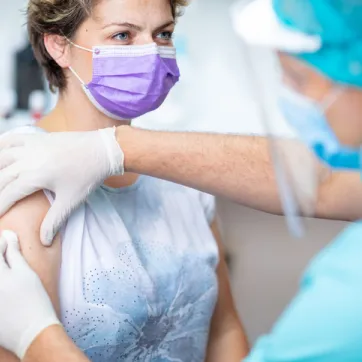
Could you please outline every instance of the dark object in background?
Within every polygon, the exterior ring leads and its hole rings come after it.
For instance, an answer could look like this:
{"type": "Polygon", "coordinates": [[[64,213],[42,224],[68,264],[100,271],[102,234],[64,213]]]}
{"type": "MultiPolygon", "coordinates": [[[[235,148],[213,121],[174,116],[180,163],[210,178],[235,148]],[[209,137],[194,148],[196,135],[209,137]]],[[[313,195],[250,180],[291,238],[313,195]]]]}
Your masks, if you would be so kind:
{"type": "Polygon", "coordinates": [[[23,110],[28,110],[29,95],[35,90],[44,90],[44,82],[42,70],[38,64],[34,56],[30,43],[28,43],[25,48],[17,52],[15,58],[16,56],[15,81],[16,83],[15,87],[17,95],[17,108],[23,110]]]}
{"type": "Polygon", "coordinates": [[[3,119],[8,120],[12,118],[15,112],[14,111],[10,111],[12,112],[6,113],[3,117],[3,119]]]}
{"type": "Polygon", "coordinates": [[[225,260],[229,270],[230,275],[232,272],[233,263],[233,259],[230,253],[228,252],[226,252],[225,255],[225,260]]]}

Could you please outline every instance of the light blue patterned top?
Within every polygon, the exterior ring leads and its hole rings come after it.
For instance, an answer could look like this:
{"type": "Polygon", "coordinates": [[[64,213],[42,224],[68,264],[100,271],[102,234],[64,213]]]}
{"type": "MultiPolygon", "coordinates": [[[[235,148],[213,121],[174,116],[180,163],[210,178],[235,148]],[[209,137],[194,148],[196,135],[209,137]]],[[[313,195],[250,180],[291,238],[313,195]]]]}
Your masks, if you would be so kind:
{"type": "MultiPolygon", "coordinates": [[[[62,232],[62,261],[60,287],[62,321],[69,335],[93,362],[139,361],[166,362],[200,362],[205,360],[210,324],[218,293],[216,270],[219,258],[217,245],[208,225],[214,218],[214,197],[188,188],[148,177],[141,176],[135,185],[127,188],[115,189],[103,187],[95,191],[81,207],[73,214],[62,232]]],[[[22,128],[16,132],[35,132],[36,128],[22,128]]]]}

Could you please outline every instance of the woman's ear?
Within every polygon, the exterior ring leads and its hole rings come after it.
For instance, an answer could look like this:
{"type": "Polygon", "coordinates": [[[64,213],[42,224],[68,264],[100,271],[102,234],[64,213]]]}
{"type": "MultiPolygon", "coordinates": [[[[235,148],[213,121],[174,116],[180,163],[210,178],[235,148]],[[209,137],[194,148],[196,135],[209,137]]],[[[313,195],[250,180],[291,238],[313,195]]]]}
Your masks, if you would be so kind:
{"type": "Polygon", "coordinates": [[[70,64],[70,59],[69,44],[67,40],[63,36],[52,34],[44,34],[44,43],[45,47],[49,54],[54,60],[61,68],[69,68],[70,64]]]}

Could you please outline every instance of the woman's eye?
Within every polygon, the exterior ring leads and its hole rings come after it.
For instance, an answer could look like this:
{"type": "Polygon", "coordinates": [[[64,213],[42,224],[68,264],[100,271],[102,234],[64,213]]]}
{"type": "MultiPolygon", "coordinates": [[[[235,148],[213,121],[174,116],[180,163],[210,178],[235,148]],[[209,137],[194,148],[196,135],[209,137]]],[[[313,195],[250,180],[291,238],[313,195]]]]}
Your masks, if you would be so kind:
{"type": "Polygon", "coordinates": [[[129,34],[126,32],[122,32],[124,33],[119,33],[113,36],[113,39],[121,41],[128,41],[129,39],[129,34]]]}
{"type": "Polygon", "coordinates": [[[173,36],[173,33],[169,31],[164,31],[166,32],[162,32],[156,36],[160,39],[166,41],[172,40],[173,36]]]}

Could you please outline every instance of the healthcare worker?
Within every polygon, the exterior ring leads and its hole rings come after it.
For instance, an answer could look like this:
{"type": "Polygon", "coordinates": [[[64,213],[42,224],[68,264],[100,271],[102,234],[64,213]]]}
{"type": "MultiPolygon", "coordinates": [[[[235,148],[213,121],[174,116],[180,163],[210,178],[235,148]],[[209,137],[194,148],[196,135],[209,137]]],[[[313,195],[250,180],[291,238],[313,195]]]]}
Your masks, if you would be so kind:
{"type": "MultiPolygon", "coordinates": [[[[271,153],[281,194],[281,199],[292,231],[298,233],[303,229],[297,215],[314,211],[319,200],[318,184],[326,169],[346,170],[358,173],[361,169],[360,150],[362,143],[362,45],[362,0],[257,0],[248,6],[237,10],[234,18],[238,32],[247,42],[267,46],[280,51],[279,56],[283,72],[283,85],[280,97],[280,107],[289,125],[293,127],[302,142],[286,140],[278,137],[277,128],[268,116],[264,115],[264,123],[270,136],[271,153]]],[[[299,293],[284,313],[269,335],[261,338],[246,361],[251,362],[362,361],[362,223],[358,222],[351,226],[314,259],[304,276],[299,293]]],[[[166,174],[167,165],[162,160],[157,163],[148,161],[162,154],[157,143],[148,142],[146,148],[135,146],[124,135],[133,130],[124,128],[116,131],[116,137],[101,139],[98,133],[14,136],[2,140],[1,147],[8,149],[0,154],[0,160],[7,169],[1,173],[1,185],[8,184],[1,196],[5,203],[4,210],[23,196],[44,187],[57,193],[70,209],[87,196],[83,189],[93,189],[121,163],[129,170],[128,162],[137,159],[147,173],[155,175],[157,166],[166,174]],[[104,161],[95,165],[87,157],[87,147],[99,148],[99,160],[104,161]],[[69,181],[65,178],[73,173],[80,178],[69,181]],[[66,180],[70,191],[60,186],[66,180]],[[119,143],[123,148],[123,154],[119,154],[119,143]],[[70,197],[78,198],[76,202],[70,201],[70,197]],[[57,184],[62,174],[66,176],[57,184]],[[17,193],[15,185],[22,191],[17,193]]],[[[17,258],[6,255],[0,266],[0,326],[17,326],[0,335],[0,344],[19,354],[19,345],[13,341],[24,341],[20,350],[27,357],[40,343],[41,339],[51,335],[58,323],[51,311],[48,300],[35,275],[25,264],[16,246],[7,241],[6,254],[16,249],[17,258]],[[38,305],[43,314],[24,310],[24,305],[18,301],[24,299],[38,305]],[[23,295],[21,291],[27,280],[31,280],[35,288],[26,288],[23,295]]],[[[180,135],[202,143],[194,154],[194,163],[213,167],[213,159],[218,155],[202,149],[209,136],[180,135]],[[205,164],[204,157],[205,151],[212,160],[205,164]]],[[[230,153],[234,149],[221,142],[221,153],[235,160],[225,168],[209,173],[207,177],[223,172],[232,173],[241,155],[230,153]]],[[[187,160],[179,157],[182,151],[174,144],[175,153],[168,147],[170,160],[191,175],[196,171],[192,166],[182,164],[187,160]]],[[[215,191],[205,179],[206,168],[201,167],[196,174],[202,179],[201,186],[215,191]]],[[[53,221],[59,219],[58,213],[65,210],[65,204],[53,212],[53,221]]],[[[45,228],[45,241],[55,230],[45,228]]],[[[178,173],[166,177],[179,181],[178,173]]],[[[73,361],[82,361],[84,357],[74,355],[73,361]]],[[[186,184],[197,185],[194,181],[187,181],[180,177],[186,184]]],[[[238,138],[223,138],[231,142],[237,142],[238,138]]],[[[224,182],[216,191],[226,186],[224,182]]],[[[77,352],[69,345],[69,351],[77,352]]]]}

